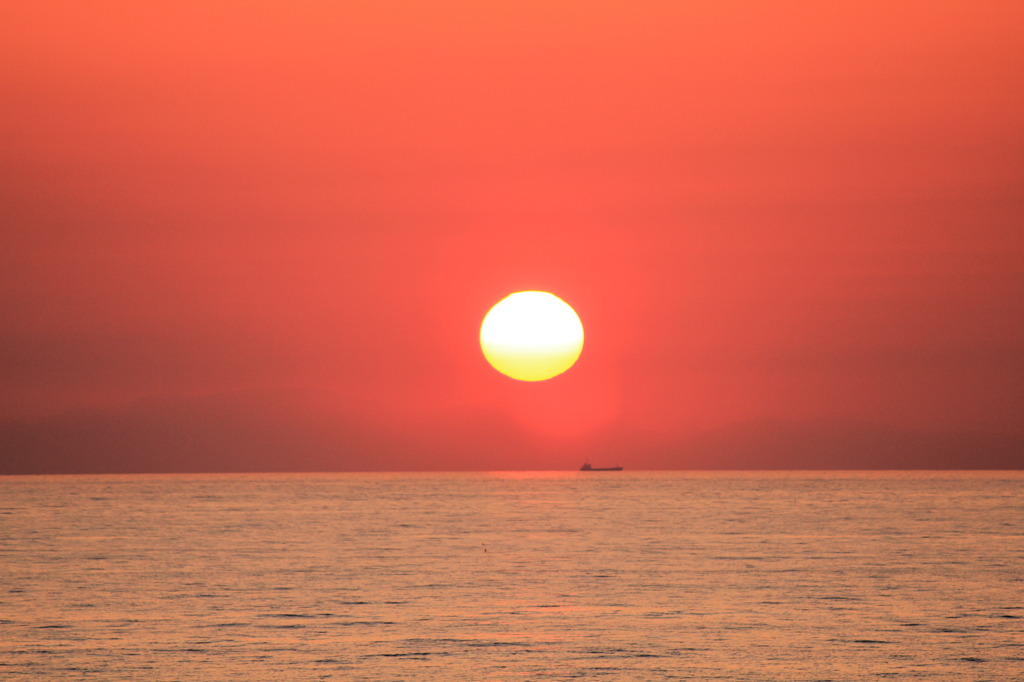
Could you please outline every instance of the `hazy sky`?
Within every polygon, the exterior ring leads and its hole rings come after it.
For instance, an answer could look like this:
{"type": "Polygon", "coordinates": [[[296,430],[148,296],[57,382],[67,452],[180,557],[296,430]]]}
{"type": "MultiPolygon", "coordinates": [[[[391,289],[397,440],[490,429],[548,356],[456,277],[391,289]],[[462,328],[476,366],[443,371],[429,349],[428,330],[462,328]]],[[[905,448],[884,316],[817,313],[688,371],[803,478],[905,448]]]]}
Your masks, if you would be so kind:
{"type": "MultiPolygon", "coordinates": [[[[21,425],[68,415],[202,407],[257,400],[285,434],[329,452],[337,424],[355,424],[390,437],[388,448],[431,447],[429,468],[472,465],[474,455],[516,429],[539,447],[581,453],[596,439],[643,437],[666,448],[691,435],[753,420],[867,422],[916,431],[1024,432],[1024,2],[871,2],[88,2],[7,1],[0,6],[0,205],[4,245],[0,252],[0,417],[21,425]],[[553,291],[576,308],[586,328],[586,347],[576,368],[549,383],[517,384],[488,367],[477,346],[479,322],[494,301],[523,288],[553,291]]],[[[380,445],[367,435],[362,465],[372,468],[380,445]]]]}

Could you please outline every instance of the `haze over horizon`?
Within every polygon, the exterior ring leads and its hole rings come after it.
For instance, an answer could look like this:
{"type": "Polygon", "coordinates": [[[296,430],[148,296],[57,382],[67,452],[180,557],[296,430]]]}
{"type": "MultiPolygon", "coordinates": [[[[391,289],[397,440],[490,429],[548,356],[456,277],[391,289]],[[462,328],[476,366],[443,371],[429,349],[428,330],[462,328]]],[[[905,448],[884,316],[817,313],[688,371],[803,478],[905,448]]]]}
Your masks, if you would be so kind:
{"type": "Polygon", "coordinates": [[[3,162],[0,167],[4,249],[0,250],[0,473],[566,468],[590,458],[633,468],[1024,468],[1024,220],[1024,4],[1011,2],[717,3],[460,2],[352,3],[65,3],[15,1],[0,7],[3,162]],[[514,290],[552,291],[576,308],[587,334],[577,366],[547,383],[517,383],[489,368],[478,347],[478,326],[490,306],[514,290]]]}

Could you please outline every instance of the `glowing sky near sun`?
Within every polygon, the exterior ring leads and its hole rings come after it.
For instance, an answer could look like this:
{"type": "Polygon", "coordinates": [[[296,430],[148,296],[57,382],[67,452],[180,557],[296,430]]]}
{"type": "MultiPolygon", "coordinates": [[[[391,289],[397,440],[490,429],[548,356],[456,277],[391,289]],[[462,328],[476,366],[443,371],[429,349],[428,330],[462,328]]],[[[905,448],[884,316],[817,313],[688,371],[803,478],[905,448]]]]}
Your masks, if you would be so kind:
{"type": "MultiPolygon", "coordinates": [[[[0,414],[5,442],[51,457],[56,470],[89,459],[67,444],[96,437],[95,453],[114,451],[108,467],[131,467],[135,451],[208,441],[210,453],[279,446],[310,466],[469,466],[495,443],[511,444],[487,466],[565,466],[595,447],[642,440],[653,461],[686,465],[680,444],[697,434],[763,423],[863,424],[918,433],[953,431],[1019,437],[1024,406],[1024,169],[1023,4],[1010,2],[618,2],[200,3],[67,3],[15,0],[0,7],[3,248],[0,252],[0,414]],[[586,350],[572,369],[551,382],[513,383],[490,368],[478,349],[479,323],[494,302],[519,289],[558,292],[586,321],[586,350]],[[417,447],[430,457],[402,459],[417,447]]],[[[847,427],[827,426],[829,437],[850,440],[847,427]]]]}

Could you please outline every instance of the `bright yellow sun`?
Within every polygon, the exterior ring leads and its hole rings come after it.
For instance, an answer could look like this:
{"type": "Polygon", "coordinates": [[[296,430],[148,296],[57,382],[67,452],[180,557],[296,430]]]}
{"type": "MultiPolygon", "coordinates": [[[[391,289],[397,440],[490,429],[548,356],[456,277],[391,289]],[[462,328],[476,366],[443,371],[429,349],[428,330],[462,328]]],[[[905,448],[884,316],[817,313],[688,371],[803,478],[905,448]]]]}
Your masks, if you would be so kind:
{"type": "Polygon", "coordinates": [[[552,378],[568,370],[580,356],[583,345],[583,325],[572,307],[553,294],[539,291],[523,291],[511,294],[494,305],[484,318],[480,331],[480,343],[484,356],[495,369],[511,378],[523,381],[540,381],[552,378]]]}

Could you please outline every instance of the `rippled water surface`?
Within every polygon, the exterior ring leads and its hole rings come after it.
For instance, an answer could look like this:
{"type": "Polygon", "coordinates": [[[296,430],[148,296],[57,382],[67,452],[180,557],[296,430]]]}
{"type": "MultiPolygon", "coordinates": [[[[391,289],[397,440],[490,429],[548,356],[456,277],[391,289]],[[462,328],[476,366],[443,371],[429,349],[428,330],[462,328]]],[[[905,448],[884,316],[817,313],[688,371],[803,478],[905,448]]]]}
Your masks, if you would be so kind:
{"type": "Polygon", "coordinates": [[[128,680],[762,680],[922,679],[1011,680],[1024,678],[1024,475],[1017,473],[543,473],[32,477],[0,477],[0,678],[128,680]]]}

